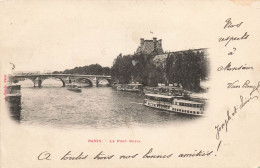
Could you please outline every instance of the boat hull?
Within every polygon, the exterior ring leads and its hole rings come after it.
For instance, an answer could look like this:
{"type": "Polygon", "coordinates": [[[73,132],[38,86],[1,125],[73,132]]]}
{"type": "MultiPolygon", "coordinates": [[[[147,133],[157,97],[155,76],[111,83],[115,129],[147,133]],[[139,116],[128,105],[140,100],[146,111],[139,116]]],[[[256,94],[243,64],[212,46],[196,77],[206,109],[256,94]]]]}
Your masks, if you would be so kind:
{"type": "Polygon", "coordinates": [[[190,113],[186,111],[186,112],[181,111],[183,110],[179,111],[173,110],[173,107],[171,106],[164,106],[166,105],[158,106],[157,104],[149,105],[148,103],[144,103],[142,104],[148,107],[158,109],[167,111],[175,113],[188,115],[193,116],[204,116],[204,115],[203,113],[197,114],[199,113],[190,113]]]}
{"type": "Polygon", "coordinates": [[[76,92],[82,92],[82,90],[80,89],[68,89],[68,90],[76,92]]]}

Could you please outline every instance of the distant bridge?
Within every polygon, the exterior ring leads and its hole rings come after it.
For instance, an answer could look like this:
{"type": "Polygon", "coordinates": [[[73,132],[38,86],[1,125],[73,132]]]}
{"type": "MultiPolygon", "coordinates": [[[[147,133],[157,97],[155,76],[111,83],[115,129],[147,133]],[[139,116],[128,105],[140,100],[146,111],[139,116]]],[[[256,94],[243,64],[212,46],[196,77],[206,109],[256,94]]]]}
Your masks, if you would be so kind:
{"type": "Polygon", "coordinates": [[[41,87],[44,80],[50,78],[54,78],[59,79],[62,83],[64,88],[67,84],[69,84],[73,82],[81,82],[88,83],[90,87],[99,85],[100,81],[105,80],[107,81],[109,86],[111,85],[111,76],[93,75],[86,75],[68,74],[42,74],[38,73],[34,74],[26,74],[20,73],[22,74],[14,74],[8,75],[8,81],[11,83],[16,83],[23,80],[28,79],[32,80],[34,87],[41,87]]]}

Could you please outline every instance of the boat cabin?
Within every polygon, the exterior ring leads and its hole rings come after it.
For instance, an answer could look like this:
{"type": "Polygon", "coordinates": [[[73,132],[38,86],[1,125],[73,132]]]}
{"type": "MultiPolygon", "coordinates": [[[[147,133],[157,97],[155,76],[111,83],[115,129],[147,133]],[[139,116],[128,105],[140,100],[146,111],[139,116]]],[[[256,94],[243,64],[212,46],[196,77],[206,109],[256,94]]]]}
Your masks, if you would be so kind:
{"type": "Polygon", "coordinates": [[[183,97],[181,96],[170,96],[155,94],[146,94],[145,97],[144,101],[144,105],[145,105],[156,108],[163,109],[170,111],[195,115],[202,115],[204,110],[204,104],[200,102],[189,100],[183,99],[183,97]]]}

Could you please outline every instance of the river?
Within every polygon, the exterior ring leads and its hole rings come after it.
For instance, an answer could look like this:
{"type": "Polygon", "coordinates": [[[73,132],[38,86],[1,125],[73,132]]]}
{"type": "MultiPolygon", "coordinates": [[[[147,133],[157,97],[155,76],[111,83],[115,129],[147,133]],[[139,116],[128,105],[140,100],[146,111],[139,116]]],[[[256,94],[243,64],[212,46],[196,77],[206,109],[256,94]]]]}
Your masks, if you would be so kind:
{"type": "Polygon", "coordinates": [[[50,80],[43,83],[42,88],[33,87],[32,82],[29,85],[23,84],[29,81],[20,82],[22,86],[21,92],[22,94],[22,106],[20,124],[33,125],[48,126],[62,128],[114,128],[134,126],[139,126],[158,127],[172,124],[176,125],[198,119],[197,117],[188,116],[169,112],[157,109],[150,108],[142,105],[143,99],[142,95],[136,93],[132,93],[113,90],[111,87],[99,87],[83,88],[81,93],[77,93],[66,89],[65,87],[61,87],[60,81],[50,80]]]}

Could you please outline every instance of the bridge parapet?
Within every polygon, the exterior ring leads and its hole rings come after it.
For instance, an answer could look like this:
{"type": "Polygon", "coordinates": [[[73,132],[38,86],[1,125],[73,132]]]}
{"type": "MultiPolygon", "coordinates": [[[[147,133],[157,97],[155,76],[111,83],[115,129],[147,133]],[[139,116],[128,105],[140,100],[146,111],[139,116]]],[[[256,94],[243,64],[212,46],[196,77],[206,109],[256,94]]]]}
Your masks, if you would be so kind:
{"type": "Polygon", "coordinates": [[[42,82],[46,79],[51,78],[56,78],[60,79],[63,84],[63,87],[65,87],[65,85],[70,84],[70,83],[79,81],[80,79],[84,79],[86,83],[87,82],[88,82],[90,86],[97,86],[99,85],[99,81],[103,80],[107,80],[108,81],[108,85],[111,85],[111,76],[93,75],[87,75],[69,74],[10,74],[12,75],[8,75],[8,81],[11,83],[16,83],[23,80],[28,79],[32,80],[32,83],[33,81],[35,88],[36,86],[40,87],[42,86],[42,82]]]}

